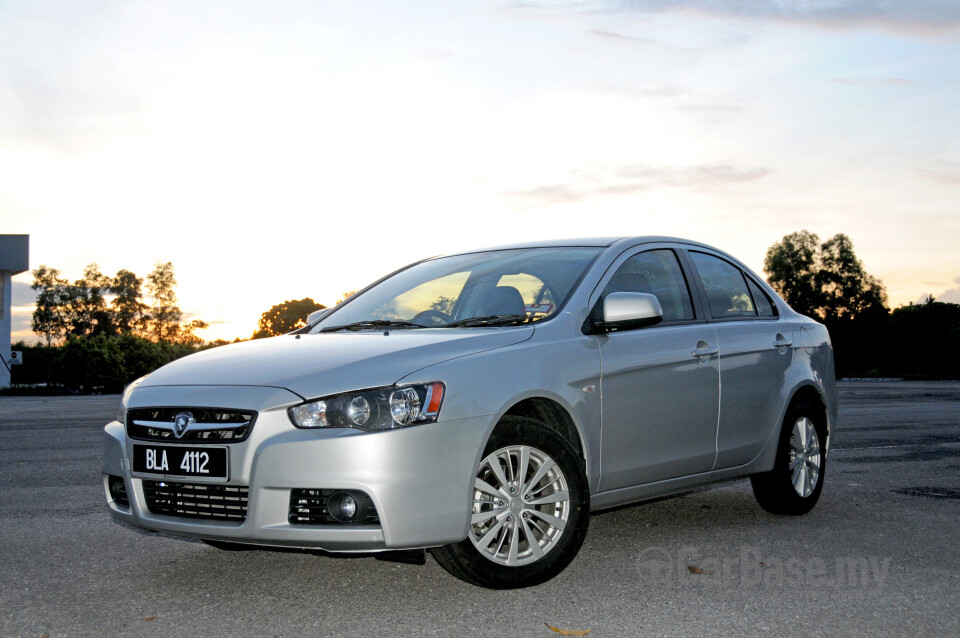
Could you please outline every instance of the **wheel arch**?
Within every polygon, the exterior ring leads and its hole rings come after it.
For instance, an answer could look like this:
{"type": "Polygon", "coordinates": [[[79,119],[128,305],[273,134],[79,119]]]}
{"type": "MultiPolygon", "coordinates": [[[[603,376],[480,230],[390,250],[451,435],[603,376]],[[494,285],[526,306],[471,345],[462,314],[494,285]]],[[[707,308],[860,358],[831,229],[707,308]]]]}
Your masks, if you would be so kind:
{"type": "Polygon", "coordinates": [[[781,430],[786,415],[795,404],[804,401],[816,406],[821,410],[827,431],[827,439],[824,446],[825,454],[829,452],[829,446],[832,429],[830,414],[826,400],[819,386],[813,380],[807,380],[794,387],[788,395],[782,406],[776,427],[772,428],[767,441],[763,448],[754,460],[749,463],[752,472],[770,471],[773,467],[781,430]]]}
{"type": "Polygon", "coordinates": [[[796,404],[802,402],[806,402],[818,407],[822,413],[829,441],[831,426],[828,416],[828,411],[825,399],[818,388],[812,384],[804,384],[797,388],[794,392],[790,400],[787,404],[784,413],[796,404]]]}
{"type": "Polygon", "coordinates": [[[505,416],[520,416],[530,418],[540,422],[556,431],[571,444],[583,464],[585,474],[589,477],[588,469],[590,465],[587,447],[583,433],[568,409],[555,399],[537,395],[523,398],[515,402],[501,414],[493,430],[495,431],[505,416]]]}

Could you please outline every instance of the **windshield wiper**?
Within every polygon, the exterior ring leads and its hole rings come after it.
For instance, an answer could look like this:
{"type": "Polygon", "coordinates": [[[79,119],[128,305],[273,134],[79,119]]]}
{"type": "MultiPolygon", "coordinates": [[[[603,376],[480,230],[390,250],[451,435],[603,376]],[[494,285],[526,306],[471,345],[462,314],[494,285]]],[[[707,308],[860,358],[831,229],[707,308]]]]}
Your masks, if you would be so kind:
{"type": "Polygon", "coordinates": [[[456,327],[495,326],[516,325],[534,321],[535,317],[530,317],[524,314],[500,314],[465,318],[439,327],[445,328],[456,327]]]}
{"type": "Polygon", "coordinates": [[[388,328],[402,327],[405,328],[426,328],[423,325],[406,321],[382,320],[365,320],[343,325],[320,328],[319,332],[333,332],[345,330],[356,331],[367,329],[388,328]]]}

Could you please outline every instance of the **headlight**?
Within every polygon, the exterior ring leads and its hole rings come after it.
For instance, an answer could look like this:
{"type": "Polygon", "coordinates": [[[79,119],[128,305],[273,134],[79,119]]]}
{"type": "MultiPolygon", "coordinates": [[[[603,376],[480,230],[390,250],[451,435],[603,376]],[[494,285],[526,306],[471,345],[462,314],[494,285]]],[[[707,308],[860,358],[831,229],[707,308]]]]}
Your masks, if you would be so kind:
{"type": "Polygon", "coordinates": [[[295,426],[301,428],[351,427],[369,431],[376,431],[434,422],[437,418],[443,398],[445,386],[440,381],[429,384],[387,387],[340,394],[322,398],[295,406],[288,409],[289,417],[295,426]]]}

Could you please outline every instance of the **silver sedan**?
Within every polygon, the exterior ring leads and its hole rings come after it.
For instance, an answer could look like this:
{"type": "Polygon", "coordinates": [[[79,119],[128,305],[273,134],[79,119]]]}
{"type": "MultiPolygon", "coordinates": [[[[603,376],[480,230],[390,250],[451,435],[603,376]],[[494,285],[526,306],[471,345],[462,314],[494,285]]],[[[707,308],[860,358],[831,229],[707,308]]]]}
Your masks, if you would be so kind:
{"type": "Polygon", "coordinates": [[[749,476],[761,508],[792,516],[810,511],[821,495],[830,436],[837,414],[832,348],[825,327],[795,312],[758,277],[733,257],[701,243],[663,237],[544,242],[426,259],[385,277],[288,335],[225,346],[180,359],[137,381],[125,390],[118,419],[105,427],[103,483],[110,515],[128,525],[199,539],[226,549],[253,545],[314,548],[337,552],[398,552],[415,558],[428,549],[446,570],[469,583],[496,588],[530,587],[554,577],[574,559],[587,533],[590,511],[685,491],[704,484],[749,476]]]}

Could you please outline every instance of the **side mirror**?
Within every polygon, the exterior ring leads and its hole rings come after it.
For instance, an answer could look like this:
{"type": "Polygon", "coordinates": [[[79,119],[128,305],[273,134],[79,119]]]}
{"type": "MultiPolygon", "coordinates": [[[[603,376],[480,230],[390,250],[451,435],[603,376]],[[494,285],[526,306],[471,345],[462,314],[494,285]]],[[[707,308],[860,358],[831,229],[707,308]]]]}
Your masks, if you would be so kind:
{"type": "Polygon", "coordinates": [[[635,329],[654,325],[662,321],[663,315],[661,305],[655,295],[645,293],[617,292],[608,294],[591,314],[589,321],[593,326],[590,332],[601,333],[635,329]]]}

